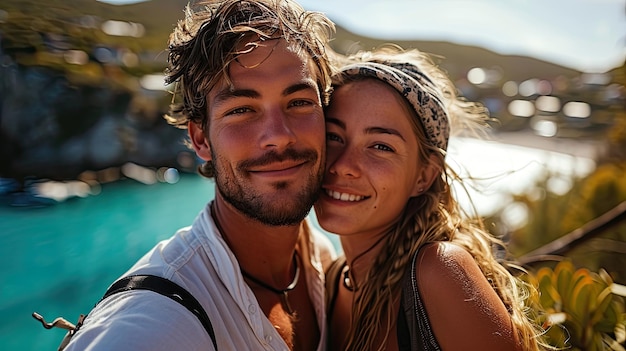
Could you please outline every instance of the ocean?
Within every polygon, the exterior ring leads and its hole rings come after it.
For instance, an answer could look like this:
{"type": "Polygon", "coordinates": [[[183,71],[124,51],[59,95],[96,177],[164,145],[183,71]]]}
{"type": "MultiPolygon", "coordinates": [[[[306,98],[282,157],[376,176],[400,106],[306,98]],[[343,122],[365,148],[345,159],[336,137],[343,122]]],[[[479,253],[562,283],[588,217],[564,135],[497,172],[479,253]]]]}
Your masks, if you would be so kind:
{"type": "MultiPolygon", "coordinates": [[[[193,174],[183,174],[176,184],[160,183],[148,185],[127,179],[101,185],[100,193],[82,198],[72,198],[54,205],[40,208],[0,206],[0,256],[3,262],[0,272],[0,317],[0,350],[56,350],[66,332],[58,328],[47,330],[30,315],[36,311],[50,322],[60,315],[75,324],[80,313],[87,313],[100,298],[110,284],[158,242],[172,236],[177,229],[189,225],[214,195],[214,182],[193,174]]],[[[331,239],[337,248],[338,241],[331,234],[331,239]]]]}

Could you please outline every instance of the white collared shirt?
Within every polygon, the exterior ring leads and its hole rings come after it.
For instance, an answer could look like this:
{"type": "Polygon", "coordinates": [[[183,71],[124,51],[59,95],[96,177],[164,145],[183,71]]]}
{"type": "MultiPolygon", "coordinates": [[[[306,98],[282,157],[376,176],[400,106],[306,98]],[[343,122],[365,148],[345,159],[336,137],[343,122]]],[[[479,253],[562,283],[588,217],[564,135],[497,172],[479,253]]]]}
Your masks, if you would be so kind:
{"type": "MultiPolygon", "coordinates": [[[[288,350],[287,345],[262,311],[253,292],[243,279],[237,260],[220,235],[210,214],[210,203],[198,216],[191,227],[182,228],[171,238],[161,242],[136,263],[124,276],[136,274],[150,274],[167,278],[188,290],[202,305],[210,319],[214,329],[219,350],[288,350]]],[[[89,314],[80,330],[73,338],[66,351],[84,350],[213,350],[212,341],[198,319],[181,305],[167,297],[146,290],[134,290],[113,295],[96,306],[89,314]]],[[[319,246],[325,246],[334,256],[334,250],[328,238],[311,228],[311,242],[309,246],[311,265],[304,265],[309,294],[315,310],[320,332],[320,341],[316,350],[321,351],[325,350],[326,332],[326,315],[324,303],[324,278],[319,246]]]]}

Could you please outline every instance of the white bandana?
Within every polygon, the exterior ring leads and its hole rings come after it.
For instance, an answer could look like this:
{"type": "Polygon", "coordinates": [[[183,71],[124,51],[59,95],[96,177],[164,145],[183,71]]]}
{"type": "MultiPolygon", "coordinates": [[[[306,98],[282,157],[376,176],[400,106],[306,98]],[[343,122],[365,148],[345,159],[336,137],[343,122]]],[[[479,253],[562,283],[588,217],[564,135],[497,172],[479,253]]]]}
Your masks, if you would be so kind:
{"type": "Polygon", "coordinates": [[[382,63],[366,62],[347,65],[342,69],[342,73],[348,76],[366,76],[376,78],[388,84],[397,90],[411,105],[419,117],[431,144],[445,151],[447,147],[450,132],[450,128],[447,114],[441,99],[432,81],[415,66],[408,63],[400,63],[388,62],[382,63]]]}

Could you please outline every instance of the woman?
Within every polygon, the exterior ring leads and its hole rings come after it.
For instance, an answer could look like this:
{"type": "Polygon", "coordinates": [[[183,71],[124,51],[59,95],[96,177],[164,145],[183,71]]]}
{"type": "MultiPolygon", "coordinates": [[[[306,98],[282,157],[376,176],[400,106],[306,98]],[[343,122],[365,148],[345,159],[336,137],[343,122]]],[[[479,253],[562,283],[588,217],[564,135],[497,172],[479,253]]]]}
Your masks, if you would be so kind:
{"type": "Polygon", "coordinates": [[[363,52],[348,58],[334,80],[334,90],[326,114],[327,140],[327,166],[322,195],[315,206],[318,221],[325,230],[339,235],[346,259],[337,261],[326,277],[330,295],[328,318],[331,332],[329,350],[538,350],[535,330],[525,315],[523,285],[496,261],[492,252],[493,246],[500,243],[484,230],[479,220],[470,220],[461,210],[451,191],[450,180],[461,180],[444,164],[451,123],[468,126],[487,119],[487,111],[481,105],[459,99],[449,78],[425,55],[416,50],[404,51],[396,47],[386,47],[373,52],[363,52]]]}

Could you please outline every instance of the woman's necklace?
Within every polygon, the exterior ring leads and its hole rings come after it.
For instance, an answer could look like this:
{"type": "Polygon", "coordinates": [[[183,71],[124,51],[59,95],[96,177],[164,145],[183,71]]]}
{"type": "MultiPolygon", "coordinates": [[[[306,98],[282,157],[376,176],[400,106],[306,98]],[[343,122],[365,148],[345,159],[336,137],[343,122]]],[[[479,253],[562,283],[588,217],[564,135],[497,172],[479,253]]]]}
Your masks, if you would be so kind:
{"type": "MultiPolygon", "coordinates": [[[[348,290],[352,292],[357,291],[358,287],[354,284],[352,279],[350,277],[350,267],[347,260],[342,270],[343,274],[343,286],[348,290]]],[[[352,265],[357,260],[369,252],[375,247],[384,239],[388,236],[383,235],[377,239],[375,243],[365,250],[359,254],[352,260],[352,265]]]]}
{"type": "Polygon", "coordinates": [[[286,288],[282,289],[278,289],[271,286],[265,283],[251,275],[244,270],[240,267],[243,277],[253,282],[259,286],[264,288],[270,291],[275,293],[281,297],[282,304],[290,315],[295,314],[289,303],[288,297],[288,293],[294,289],[297,285],[299,279],[300,269],[300,263],[299,265],[300,258],[297,251],[294,251],[293,261],[296,268],[293,280],[286,288]]]}
{"type": "Polygon", "coordinates": [[[352,282],[349,275],[350,270],[348,265],[347,262],[344,265],[342,270],[343,274],[343,286],[348,290],[352,292],[356,290],[352,283],[352,282]]]}

